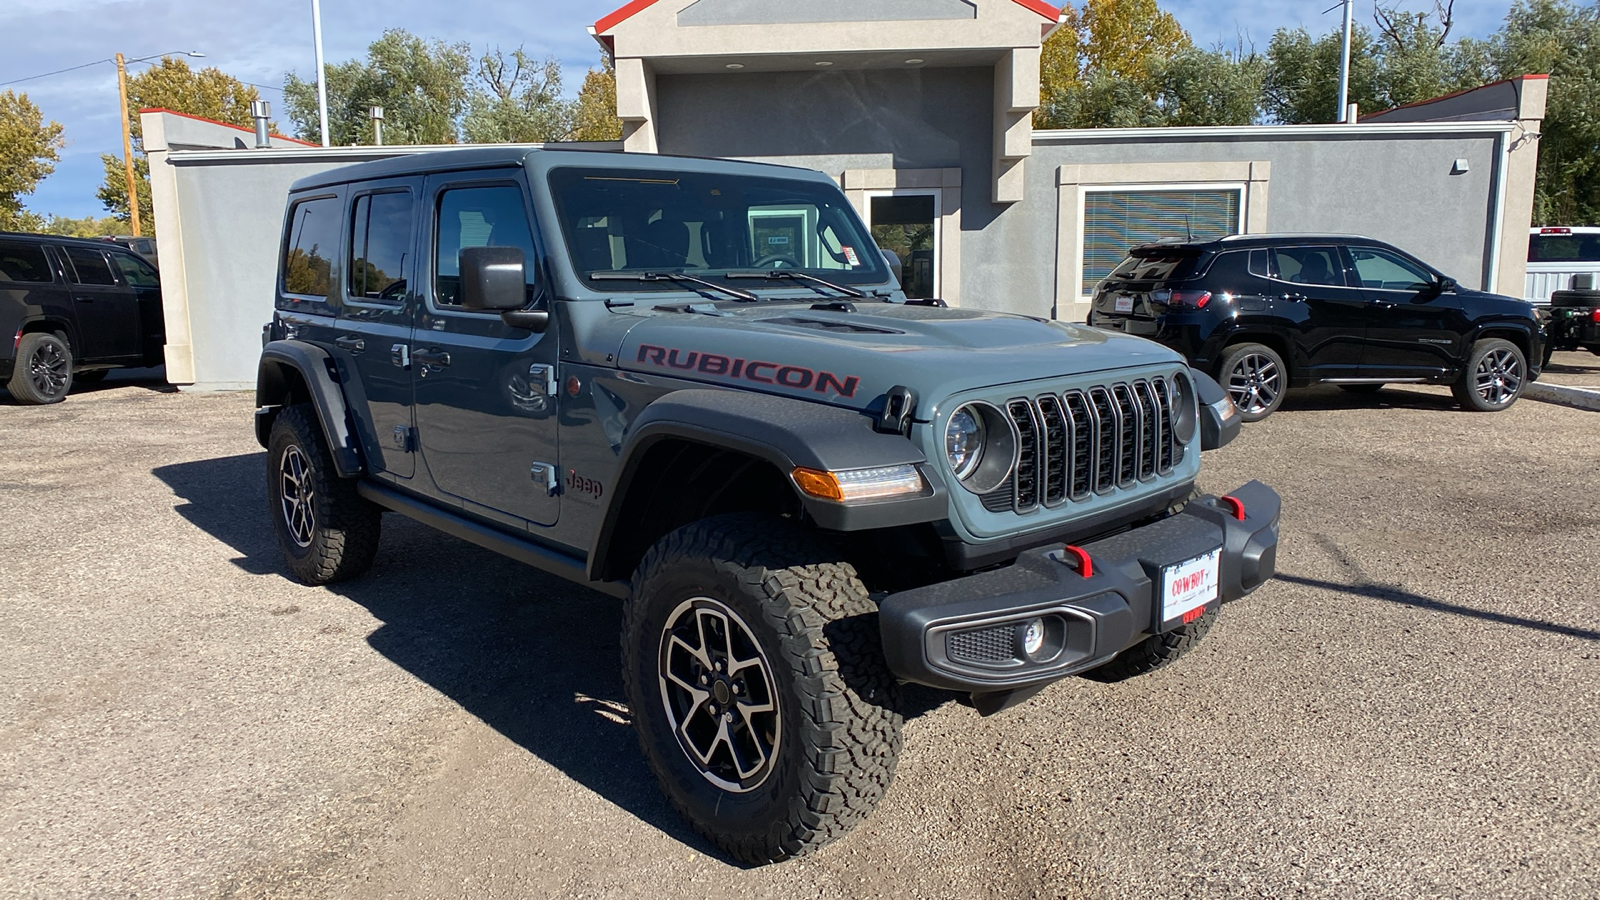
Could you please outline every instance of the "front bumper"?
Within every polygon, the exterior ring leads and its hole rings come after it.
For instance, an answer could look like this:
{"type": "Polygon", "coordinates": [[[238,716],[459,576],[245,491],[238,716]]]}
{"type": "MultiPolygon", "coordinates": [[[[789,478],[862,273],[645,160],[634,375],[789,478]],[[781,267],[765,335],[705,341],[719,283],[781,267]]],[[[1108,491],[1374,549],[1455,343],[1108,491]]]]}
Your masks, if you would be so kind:
{"type": "Polygon", "coordinates": [[[891,595],[880,604],[880,632],[888,665],[899,679],[939,688],[983,694],[1024,691],[1097,667],[1140,641],[1182,625],[1182,620],[1160,621],[1162,570],[1220,549],[1217,601],[1228,602],[1249,594],[1274,575],[1281,502],[1274,490],[1254,480],[1228,495],[1242,503],[1244,517],[1214,496],[1192,500],[1179,515],[1083,546],[1091,561],[1092,574],[1085,578],[1060,549],[1042,548],[1023,552],[1011,566],[891,595]],[[1016,637],[1024,624],[1036,618],[1046,622],[1044,648],[1029,658],[1016,637]]]}

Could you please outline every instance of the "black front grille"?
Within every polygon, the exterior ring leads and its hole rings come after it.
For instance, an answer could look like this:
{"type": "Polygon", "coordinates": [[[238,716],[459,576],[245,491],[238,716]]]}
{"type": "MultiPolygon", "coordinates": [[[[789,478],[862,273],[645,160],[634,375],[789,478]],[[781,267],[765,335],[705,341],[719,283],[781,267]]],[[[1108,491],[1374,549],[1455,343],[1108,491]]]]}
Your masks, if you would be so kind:
{"type": "Polygon", "coordinates": [[[1001,626],[984,629],[948,633],[946,640],[946,653],[952,661],[975,663],[996,663],[1009,661],[1015,658],[1013,626],[1001,626]]]}
{"type": "Polygon", "coordinates": [[[1024,512],[1131,486],[1170,473],[1184,454],[1173,433],[1174,388],[1169,378],[1157,377],[1008,401],[1006,412],[1017,428],[1019,456],[1017,471],[1009,484],[981,498],[985,508],[994,513],[1008,509],[1024,512]]]}

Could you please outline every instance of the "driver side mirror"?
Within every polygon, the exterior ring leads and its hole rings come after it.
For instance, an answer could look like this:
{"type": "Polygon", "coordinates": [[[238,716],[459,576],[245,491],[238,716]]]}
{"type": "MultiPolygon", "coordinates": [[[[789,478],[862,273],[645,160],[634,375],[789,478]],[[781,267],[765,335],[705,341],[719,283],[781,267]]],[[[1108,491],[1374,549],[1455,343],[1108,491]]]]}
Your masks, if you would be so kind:
{"type": "Polygon", "coordinates": [[[526,270],[523,250],[515,247],[473,247],[461,249],[459,256],[461,301],[464,308],[479,311],[500,311],[502,320],[509,326],[541,332],[548,328],[549,312],[544,310],[527,310],[526,270]]]}
{"type": "Polygon", "coordinates": [[[1457,281],[1450,277],[1446,276],[1442,276],[1437,283],[1437,288],[1440,293],[1454,291],[1457,286],[1457,281]]]}

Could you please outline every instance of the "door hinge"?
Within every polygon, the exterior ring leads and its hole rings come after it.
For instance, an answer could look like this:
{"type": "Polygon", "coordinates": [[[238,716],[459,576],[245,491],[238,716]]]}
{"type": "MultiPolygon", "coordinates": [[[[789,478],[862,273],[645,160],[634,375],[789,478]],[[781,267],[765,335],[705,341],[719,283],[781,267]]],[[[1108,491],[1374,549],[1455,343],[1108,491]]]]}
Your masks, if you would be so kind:
{"type": "Polygon", "coordinates": [[[549,397],[554,397],[557,390],[557,373],[555,365],[545,364],[534,364],[529,366],[529,378],[532,383],[542,385],[545,395],[549,397]]]}
{"type": "Polygon", "coordinates": [[[541,462],[537,462],[531,465],[530,474],[533,481],[544,486],[547,492],[547,496],[555,496],[559,490],[558,470],[555,465],[541,462]]]}
{"type": "Polygon", "coordinates": [[[415,452],[415,429],[410,426],[394,426],[391,440],[392,446],[396,449],[406,453],[415,452]]]}
{"type": "Polygon", "coordinates": [[[410,350],[408,345],[399,343],[391,345],[391,360],[393,365],[406,370],[410,365],[410,350]]]}

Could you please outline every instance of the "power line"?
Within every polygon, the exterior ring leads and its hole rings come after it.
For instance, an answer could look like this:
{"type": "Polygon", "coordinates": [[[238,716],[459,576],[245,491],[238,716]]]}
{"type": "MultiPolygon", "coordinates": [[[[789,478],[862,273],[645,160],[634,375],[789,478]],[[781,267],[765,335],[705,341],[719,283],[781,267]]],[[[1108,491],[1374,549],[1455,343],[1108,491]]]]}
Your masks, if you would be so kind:
{"type": "Polygon", "coordinates": [[[0,82],[0,86],[5,86],[60,74],[85,68],[103,63],[114,62],[114,58],[108,58],[50,72],[25,77],[4,82],[0,82]]]}

